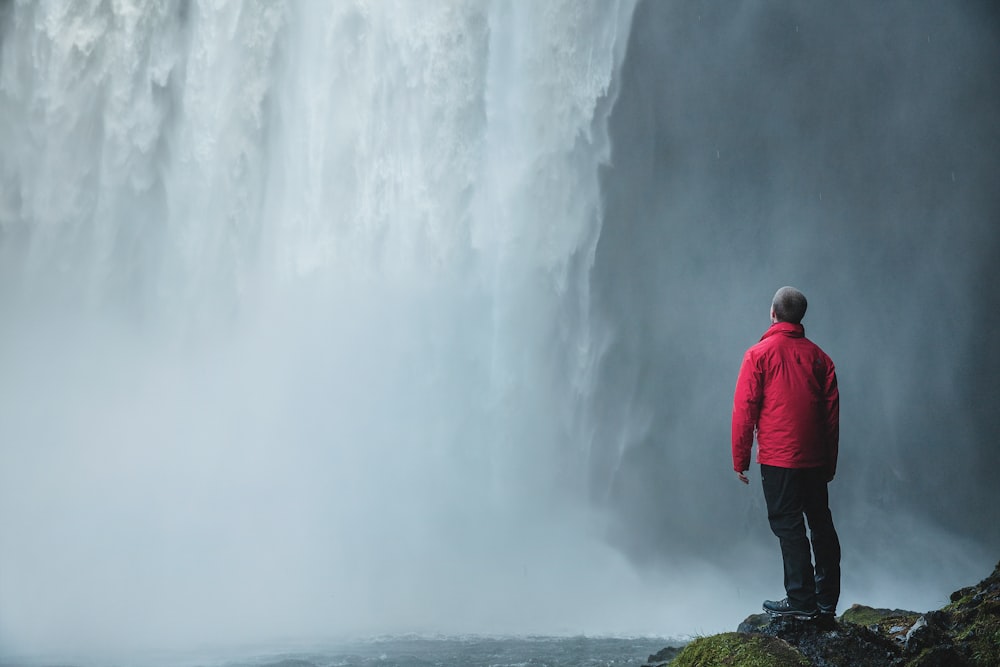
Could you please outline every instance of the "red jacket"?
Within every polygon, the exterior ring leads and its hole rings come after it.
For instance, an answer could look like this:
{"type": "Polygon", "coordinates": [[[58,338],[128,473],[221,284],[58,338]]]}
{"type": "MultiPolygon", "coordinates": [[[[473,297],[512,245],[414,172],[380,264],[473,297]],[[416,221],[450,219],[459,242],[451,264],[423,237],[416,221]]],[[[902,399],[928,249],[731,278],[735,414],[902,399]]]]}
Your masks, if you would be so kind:
{"type": "Polygon", "coordinates": [[[758,444],[758,463],[785,468],[826,467],[831,478],[836,471],[839,440],[839,394],[834,364],[820,348],[804,336],[804,327],[800,324],[777,322],[766,331],[760,341],[745,353],[736,385],[732,421],[732,451],[734,470],[742,472],[748,469],[755,430],[758,444]]]}

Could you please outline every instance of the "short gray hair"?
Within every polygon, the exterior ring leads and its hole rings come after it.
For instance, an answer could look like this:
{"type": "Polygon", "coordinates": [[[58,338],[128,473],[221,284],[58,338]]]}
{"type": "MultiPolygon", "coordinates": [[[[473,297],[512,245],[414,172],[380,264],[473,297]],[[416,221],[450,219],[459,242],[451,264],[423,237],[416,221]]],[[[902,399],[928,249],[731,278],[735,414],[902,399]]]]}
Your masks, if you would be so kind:
{"type": "Polygon", "coordinates": [[[807,299],[800,291],[793,287],[786,286],[781,288],[775,293],[772,303],[772,307],[777,320],[796,324],[800,323],[807,309],[807,299]]]}

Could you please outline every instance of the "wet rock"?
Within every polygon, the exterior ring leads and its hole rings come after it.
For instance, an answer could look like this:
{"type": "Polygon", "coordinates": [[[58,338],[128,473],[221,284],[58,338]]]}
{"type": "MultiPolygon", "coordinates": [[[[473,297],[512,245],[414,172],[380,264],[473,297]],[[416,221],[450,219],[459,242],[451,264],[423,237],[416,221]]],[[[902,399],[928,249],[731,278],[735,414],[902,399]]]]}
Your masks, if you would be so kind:
{"type": "Polygon", "coordinates": [[[748,633],[758,632],[770,624],[770,617],[766,614],[762,613],[749,616],[737,627],[737,632],[748,633]]]}
{"type": "Polygon", "coordinates": [[[912,649],[920,639],[921,631],[928,627],[925,617],[921,615],[906,633],[904,640],[904,646],[908,649],[912,649]]]}
{"type": "Polygon", "coordinates": [[[895,642],[883,635],[872,631],[865,627],[846,624],[832,618],[819,618],[811,621],[788,619],[775,620],[759,628],[756,632],[784,640],[801,652],[814,667],[833,667],[843,665],[862,667],[879,667],[893,663],[899,654],[899,649],[895,642]]]}
{"type": "Polygon", "coordinates": [[[662,667],[669,664],[680,651],[681,647],[666,647],[658,652],[649,656],[646,663],[641,667],[662,667]]]}
{"type": "Polygon", "coordinates": [[[1000,667],[1000,566],[999,562],[992,574],[975,586],[966,587],[952,594],[951,603],[942,609],[922,614],[901,609],[883,609],[854,605],[838,618],[822,617],[809,621],[790,619],[771,620],[766,614],[753,614],[740,623],[737,632],[699,638],[680,651],[669,664],[673,667],[692,665],[799,665],[817,667],[838,667],[845,664],[857,667],[1000,667]]]}

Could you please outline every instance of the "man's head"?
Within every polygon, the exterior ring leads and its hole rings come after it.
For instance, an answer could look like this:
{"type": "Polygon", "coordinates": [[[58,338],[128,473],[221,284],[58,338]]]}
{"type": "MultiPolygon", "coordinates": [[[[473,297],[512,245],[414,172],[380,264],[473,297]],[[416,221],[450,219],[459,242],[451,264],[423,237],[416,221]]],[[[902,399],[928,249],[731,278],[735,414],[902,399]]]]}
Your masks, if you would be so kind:
{"type": "Polygon", "coordinates": [[[772,322],[787,322],[796,324],[800,323],[807,309],[807,301],[805,296],[798,290],[790,286],[786,286],[781,288],[776,292],[772,301],[771,312],[772,322]]]}

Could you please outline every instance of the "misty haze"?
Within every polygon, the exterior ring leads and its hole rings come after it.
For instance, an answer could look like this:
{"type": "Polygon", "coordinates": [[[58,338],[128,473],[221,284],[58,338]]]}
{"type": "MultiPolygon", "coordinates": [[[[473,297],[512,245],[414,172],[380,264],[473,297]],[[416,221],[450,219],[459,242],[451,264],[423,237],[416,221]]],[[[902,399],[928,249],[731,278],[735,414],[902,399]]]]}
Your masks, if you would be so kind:
{"type": "MultiPolygon", "coordinates": [[[[390,637],[683,637],[728,629],[781,588],[781,562],[756,474],[748,490],[733,479],[729,442],[733,389],[742,354],[767,329],[769,300],[780,285],[796,285],[810,299],[804,330],[836,360],[841,392],[840,467],[829,496],[843,547],[843,605],[938,608],[954,589],[981,578],[1000,557],[998,398],[1000,307],[1000,15],[989,2],[468,1],[0,2],[0,664],[105,664],[161,650],[202,665],[261,651],[390,637]]],[[[522,650],[564,652],[581,651],[580,645],[535,643],[522,650]]]]}

